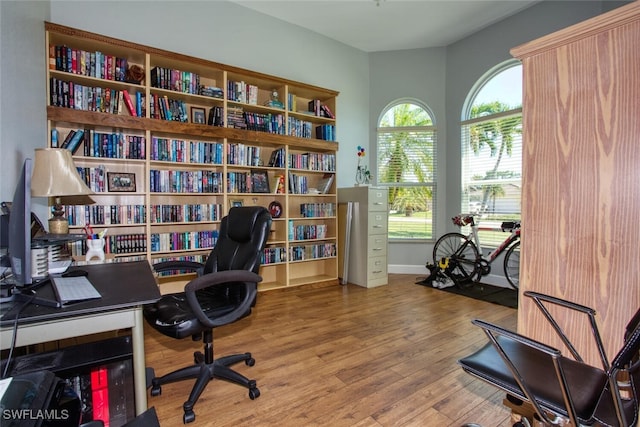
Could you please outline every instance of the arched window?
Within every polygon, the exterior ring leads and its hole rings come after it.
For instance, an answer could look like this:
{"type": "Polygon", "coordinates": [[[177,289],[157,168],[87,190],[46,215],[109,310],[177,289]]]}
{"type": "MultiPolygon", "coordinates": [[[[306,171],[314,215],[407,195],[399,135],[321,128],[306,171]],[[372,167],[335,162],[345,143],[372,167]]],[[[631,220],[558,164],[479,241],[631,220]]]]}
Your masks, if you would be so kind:
{"type": "MultiPolygon", "coordinates": [[[[480,228],[499,228],[502,221],[520,220],[521,210],[522,130],[522,68],[520,62],[513,60],[499,65],[482,77],[468,96],[462,119],[462,141],[461,145],[462,163],[462,212],[470,212],[480,215],[480,228]]],[[[504,234],[498,231],[481,231],[481,240],[483,244],[496,245],[504,239],[504,234]]]]}
{"type": "Polygon", "coordinates": [[[436,186],[436,130],[432,116],[427,107],[414,100],[398,100],[387,107],[383,112],[378,122],[377,135],[377,168],[376,181],[379,186],[389,187],[389,215],[388,234],[390,239],[405,239],[416,240],[433,239],[433,217],[436,186]]]}

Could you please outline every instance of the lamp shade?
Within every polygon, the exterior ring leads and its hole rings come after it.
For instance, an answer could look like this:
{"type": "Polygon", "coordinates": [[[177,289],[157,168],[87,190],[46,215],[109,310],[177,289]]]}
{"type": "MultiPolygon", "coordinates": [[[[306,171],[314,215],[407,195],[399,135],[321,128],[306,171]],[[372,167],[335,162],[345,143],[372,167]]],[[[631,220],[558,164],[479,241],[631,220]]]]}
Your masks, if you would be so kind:
{"type": "Polygon", "coordinates": [[[90,195],[95,193],[81,180],[72,158],[72,154],[69,150],[60,148],[43,148],[35,150],[35,157],[31,187],[31,195],[34,197],[54,197],[67,196],[90,195]]]}

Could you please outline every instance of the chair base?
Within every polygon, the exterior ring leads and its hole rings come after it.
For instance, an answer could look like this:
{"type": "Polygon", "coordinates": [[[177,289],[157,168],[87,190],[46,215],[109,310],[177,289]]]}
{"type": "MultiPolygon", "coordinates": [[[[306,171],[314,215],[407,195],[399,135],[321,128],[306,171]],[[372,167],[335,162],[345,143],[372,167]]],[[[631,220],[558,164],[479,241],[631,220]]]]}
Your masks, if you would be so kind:
{"type": "Polygon", "coordinates": [[[195,420],[195,415],[193,408],[197,401],[209,382],[215,378],[231,382],[248,388],[249,397],[253,400],[260,396],[260,392],[256,385],[256,380],[251,380],[231,369],[230,366],[238,363],[244,361],[247,366],[254,366],[255,360],[250,353],[246,353],[228,356],[216,359],[211,363],[205,364],[205,355],[201,352],[194,352],[194,358],[195,364],[178,370],[165,375],[161,377],[154,377],[151,381],[151,396],[157,396],[161,395],[161,386],[170,383],[195,378],[196,380],[188,399],[183,405],[184,414],[183,419],[184,424],[189,423],[195,420]]]}

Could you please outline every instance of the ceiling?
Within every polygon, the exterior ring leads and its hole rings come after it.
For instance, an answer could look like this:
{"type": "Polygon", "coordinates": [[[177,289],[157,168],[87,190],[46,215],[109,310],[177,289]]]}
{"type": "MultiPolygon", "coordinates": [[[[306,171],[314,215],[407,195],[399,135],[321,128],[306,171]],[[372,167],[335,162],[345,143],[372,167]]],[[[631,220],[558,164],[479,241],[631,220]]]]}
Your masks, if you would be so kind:
{"type": "Polygon", "coordinates": [[[235,3],[273,17],[305,28],[366,52],[397,50],[446,46],[530,6],[541,0],[327,0],[230,0],[235,3]]]}

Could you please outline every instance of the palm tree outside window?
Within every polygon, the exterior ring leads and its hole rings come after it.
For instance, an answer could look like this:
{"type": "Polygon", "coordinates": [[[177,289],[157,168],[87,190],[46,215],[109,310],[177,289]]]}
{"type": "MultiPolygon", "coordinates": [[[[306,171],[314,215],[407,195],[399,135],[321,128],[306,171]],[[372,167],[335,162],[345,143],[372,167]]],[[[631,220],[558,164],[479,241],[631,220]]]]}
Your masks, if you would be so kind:
{"type": "Polygon", "coordinates": [[[377,185],[389,187],[389,216],[388,233],[389,239],[402,240],[433,240],[433,217],[436,188],[436,130],[432,116],[426,107],[415,101],[400,100],[386,108],[378,122],[377,135],[377,185]]]}
{"type": "Polygon", "coordinates": [[[468,97],[467,108],[463,114],[461,147],[462,173],[461,212],[478,214],[481,229],[480,236],[483,245],[496,246],[506,237],[499,229],[502,222],[520,220],[521,216],[522,128],[522,67],[518,61],[513,60],[500,65],[480,79],[468,97]]]}

